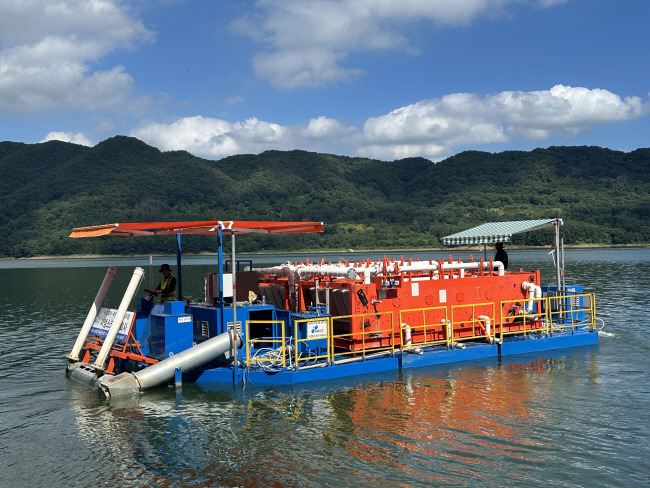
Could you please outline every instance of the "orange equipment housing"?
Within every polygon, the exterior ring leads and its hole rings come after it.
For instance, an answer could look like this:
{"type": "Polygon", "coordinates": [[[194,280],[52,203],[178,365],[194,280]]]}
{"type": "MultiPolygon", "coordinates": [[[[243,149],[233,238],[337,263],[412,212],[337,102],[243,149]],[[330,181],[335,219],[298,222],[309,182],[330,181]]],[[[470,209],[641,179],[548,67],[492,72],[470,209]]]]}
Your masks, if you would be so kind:
{"type": "Polygon", "coordinates": [[[449,261],[399,261],[384,259],[372,263],[368,261],[357,263],[288,263],[274,269],[264,268],[264,278],[260,280],[260,291],[268,303],[296,312],[327,304],[333,319],[334,346],[350,351],[408,343],[416,344],[447,341],[451,345],[454,341],[472,338],[484,338],[489,341],[499,334],[538,330],[543,328],[540,306],[529,294],[529,286],[540,287],[540,271],[505,271],[490,260],[475,262],[471,256],[469,264],[453,260],[450,255],[449,261]],[[409,329],[409,338],[403,333],[405,327],[409,329]]]}

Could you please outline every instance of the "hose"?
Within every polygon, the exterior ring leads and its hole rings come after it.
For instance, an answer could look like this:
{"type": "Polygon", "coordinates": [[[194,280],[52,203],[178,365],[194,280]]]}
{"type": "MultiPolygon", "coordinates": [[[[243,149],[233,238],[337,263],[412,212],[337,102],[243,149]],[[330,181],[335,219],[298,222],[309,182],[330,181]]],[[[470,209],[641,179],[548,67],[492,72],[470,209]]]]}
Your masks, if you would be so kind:
{"type": "MultiPolygon", "coordinates": [[[[275,348],[262,348],[256,351],[251,358],[249,368],[247,369],[256,370],[260,369],[266,372],[278,372],[283,370],[283,368],[275,364],[282,362],[282,346],[275,348]]],[[[284,369],[290,369],[294,369],[293,360],[294,347],[291,339],[284,344],[286,365],[284,369]]],[[[318,355],[311,350],[307,345],[304,345],[308,351],[299,353],[298,359],[311,358],[313,359],[306,359],[303,365],[311,365],[316,363],[318,359],[318,355]]]]}

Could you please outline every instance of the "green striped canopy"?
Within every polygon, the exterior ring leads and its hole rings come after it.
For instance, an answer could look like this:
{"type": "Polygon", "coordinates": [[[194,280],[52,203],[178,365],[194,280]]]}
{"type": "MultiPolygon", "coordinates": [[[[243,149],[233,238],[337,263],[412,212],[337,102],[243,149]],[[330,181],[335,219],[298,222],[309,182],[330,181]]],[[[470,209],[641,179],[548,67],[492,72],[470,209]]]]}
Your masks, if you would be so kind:
{"type": "Polygon", "coordinates": [[[460,245],[485,244],[493,244],[499,242],[511,242],[512,235],[522,233],[533,231],[553,226],[557,223],[562,226],[562,219],[554,218],[556,219],[532,220],[500,222],[489,222],[461,232],[447,236],[442,238],[442,243],[447,246],[460,245]]]}

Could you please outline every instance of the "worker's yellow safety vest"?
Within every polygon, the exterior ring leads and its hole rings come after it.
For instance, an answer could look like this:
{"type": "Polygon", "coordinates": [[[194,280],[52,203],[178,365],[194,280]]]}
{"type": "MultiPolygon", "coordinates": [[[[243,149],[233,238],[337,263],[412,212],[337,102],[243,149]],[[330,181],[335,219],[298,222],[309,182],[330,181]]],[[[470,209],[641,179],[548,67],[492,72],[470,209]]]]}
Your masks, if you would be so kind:
{"type": "Polygon", "coordinates": [[[171,281],[173,277],[171,274],[166,278],[162,276],[161,283],[161,290],[160,299],[162,303],[166,301],[170,301],[175,300],[175,290],[168,291],[164,291],[171,281]]]}

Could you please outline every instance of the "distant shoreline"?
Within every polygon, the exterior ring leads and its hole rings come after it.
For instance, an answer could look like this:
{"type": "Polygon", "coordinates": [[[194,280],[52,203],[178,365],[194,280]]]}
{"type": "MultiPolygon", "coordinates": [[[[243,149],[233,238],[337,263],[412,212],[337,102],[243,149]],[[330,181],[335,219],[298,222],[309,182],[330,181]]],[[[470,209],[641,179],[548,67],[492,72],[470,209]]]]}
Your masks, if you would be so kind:
{"type": "MultiPolygon", "coordinates": [[[[483,246],[457,246],[452,249],[448,248],[419,248],[397,249],[346,249],[324,250],[289,251],[241,252],[237,255],[250,255],[259,256],[279,254],[293,254],[297,255],[339,253],[353,253],[357,254],[368,253],[430,252],[453,251],[483,251],[483,246]]],[[[0,261],[40,260],[53,259],[93,259],[126,258],[166,257],[174,255],[170,254],[94,254],[72,255],[48,255],[29,257],[0,257],[0,261]]],[[[635,244],[596,244],[564,245],[565,249],[623,248],[645,248],[650,247],[650,243],[640,243],[635,244]]],[[[524,250],[553,249],[552,245],[538,246],[518,246],[508,246],[508,250],[524,250]]],[[[185,253],[184,257],[197,256],[218,256],[217,252],[185,253]]],[[[493,246],[488,246],[489,250],[493,246]]]]}

